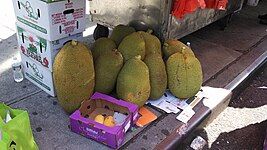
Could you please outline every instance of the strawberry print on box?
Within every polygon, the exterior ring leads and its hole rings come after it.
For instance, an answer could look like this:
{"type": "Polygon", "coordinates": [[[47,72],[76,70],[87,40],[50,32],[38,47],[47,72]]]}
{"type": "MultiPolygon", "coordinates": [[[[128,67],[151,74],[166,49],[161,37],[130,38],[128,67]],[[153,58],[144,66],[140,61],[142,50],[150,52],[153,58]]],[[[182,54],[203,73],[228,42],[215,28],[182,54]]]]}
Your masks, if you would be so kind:
{"type": "Polygon", "coordinates": [[[17,35],[18,47],[22,55],[29,57],[29,58],[45,68],[49,69],[52,73],[52,67],[54,59],[56,55],[65,43],[73,39],[77,40],[81,40],[82,38],[82,33],[80,33],[70,36],[69,37],[53,41],[49,41],[34,34],[18,26],[17,27],[17,35]]]}

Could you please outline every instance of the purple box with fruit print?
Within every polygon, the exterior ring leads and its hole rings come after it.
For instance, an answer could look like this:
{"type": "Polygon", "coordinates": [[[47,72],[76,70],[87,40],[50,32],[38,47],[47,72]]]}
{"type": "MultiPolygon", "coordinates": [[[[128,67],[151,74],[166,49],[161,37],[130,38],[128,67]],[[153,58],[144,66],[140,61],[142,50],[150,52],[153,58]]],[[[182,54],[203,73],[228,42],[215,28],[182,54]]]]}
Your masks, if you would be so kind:
{"type": "Polygon", "coordinates": [[[136,122],[138,118],[138,106],[134,104],[121,100],[116,99],[110,96],[96,92],[92,95],[90,99],[83,102],[80,108],[73,113],[70,117],[70,127],[72,131],[88,138],[90,138],[102,143],[112,148],[119,148],[123,144],[125,137],[126,133],[136,122]],[[110,116],[114,116],[114,114],[119,114],[124,116],[122,122],[112,127],[107,126],[101,123],[99,123],[94,120],[97,115],[110,116]]]}

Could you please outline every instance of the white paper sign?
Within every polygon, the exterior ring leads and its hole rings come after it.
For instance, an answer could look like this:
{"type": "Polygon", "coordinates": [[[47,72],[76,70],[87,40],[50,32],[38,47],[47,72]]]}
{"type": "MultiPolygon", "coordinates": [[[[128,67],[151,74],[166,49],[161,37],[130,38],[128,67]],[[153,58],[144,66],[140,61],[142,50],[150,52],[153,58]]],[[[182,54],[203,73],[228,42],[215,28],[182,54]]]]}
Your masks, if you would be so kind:
{"type": "Polygon", "coordinates": [[[160,99],[156,100],[150,100],[146,103],[149,104],[150,104],[166,112],[167,113],[175,113],[175,114],[181,111],[179,110],[185,108],[188,104],[187,105],[186,100],[181,100],[172,95],[169,91],[166,91],[162,97],[160,99]]]}
{"type": "Polygon", "coordinates": [[[176,118],[177,119],[180,121],[184,122],[182,123],[187,123],[188,122],[191,117],[192,119],[192,117],[195,113],[191,106],[189,106],[185,108],[176,118]]]}

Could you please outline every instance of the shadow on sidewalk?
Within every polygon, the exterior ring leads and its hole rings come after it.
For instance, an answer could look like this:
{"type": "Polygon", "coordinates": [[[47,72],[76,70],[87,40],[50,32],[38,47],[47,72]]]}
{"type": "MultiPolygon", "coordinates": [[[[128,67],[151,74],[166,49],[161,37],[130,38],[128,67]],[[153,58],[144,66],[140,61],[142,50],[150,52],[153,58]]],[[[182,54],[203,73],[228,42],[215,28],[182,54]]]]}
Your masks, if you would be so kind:
{"type": "Polygon", "coordinates": [[[266,134],[267,124],[267,120],[264,121],[260,123],[254,124],[252,124],[247,126],[240,129],[237,129],[233,131],[229,132],[221,133],[220,135],[212,145],[210,149],[230,150],[249,149],[262,150],[266,134]]]}
{"type": "Polygon", "coordinates": [[[251,81],[249,81],[249,85],[242,92],[237,98],[231,100],[229,104],[229,107],[238,108],[257,108],[262,106],[267,105],[267,64],[266,64],[256,77],[251,81]]]}

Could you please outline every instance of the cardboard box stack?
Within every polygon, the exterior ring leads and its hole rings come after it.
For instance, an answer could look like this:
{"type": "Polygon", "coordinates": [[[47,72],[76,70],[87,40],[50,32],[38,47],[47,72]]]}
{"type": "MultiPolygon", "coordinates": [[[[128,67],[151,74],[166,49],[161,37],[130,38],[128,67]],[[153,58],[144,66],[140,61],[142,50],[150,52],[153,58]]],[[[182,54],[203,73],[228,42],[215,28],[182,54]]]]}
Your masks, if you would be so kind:
{"type": "Polygon", "coordinates": [[[25,0],[13,0],[13,6],[15,11],[16,19],[18,47],[20,51],[21,56],[25,78],[26,78],[52,96],[55,96],[52,74],[53,70],[52,69],[53,62],[56,55],[63,45],[67,42],[73,39],[80,40],[82,39],[82,33],[85,29],[85,21],[86,23],[85,14],[85,0],[63,0],[57,1],[25,0]]]}

